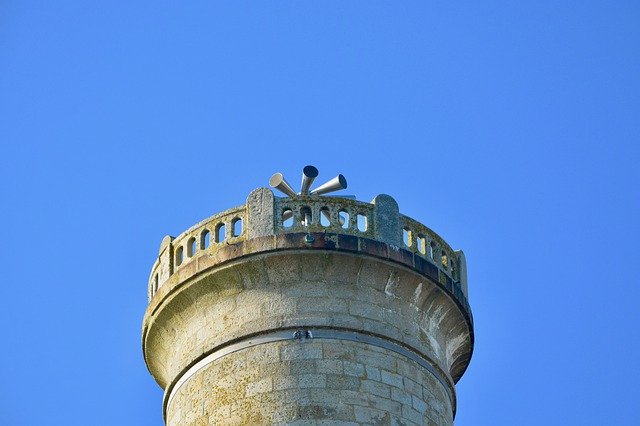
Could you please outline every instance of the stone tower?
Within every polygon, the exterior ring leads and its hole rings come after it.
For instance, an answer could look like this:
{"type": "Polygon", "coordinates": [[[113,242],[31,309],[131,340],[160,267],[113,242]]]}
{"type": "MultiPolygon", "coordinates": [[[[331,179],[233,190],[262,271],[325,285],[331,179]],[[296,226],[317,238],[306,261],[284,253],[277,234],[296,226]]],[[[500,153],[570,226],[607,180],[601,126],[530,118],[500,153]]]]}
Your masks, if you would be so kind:
{"type": "MultiPolygon", "coordinates": [[[[335,424],[452,425],[456,409],[455,385],[469,364],[473,348],[473,320],[467,300],[466,262],[463,252],[454,250],[428,227],[400,213],[396,201],[388,195],[378,195],[370,204],[346,197],[320,195],[326,190],[307,191],[317,169],[309,166],[300,196],[277,173],[271,183],[289,196],[277,198],[269,188],[258,188],[250,193],[245,204],[211,216],[176,237],[166,236],[162,242],[149,279],[149,304],[144,317],[142,342],[145,362],[159,385],[164,389],[163,412],[167,425],[251,424],[335,424]]],[[[329,189],[347,185],[342,176],[329,183],[329,189]]]]}

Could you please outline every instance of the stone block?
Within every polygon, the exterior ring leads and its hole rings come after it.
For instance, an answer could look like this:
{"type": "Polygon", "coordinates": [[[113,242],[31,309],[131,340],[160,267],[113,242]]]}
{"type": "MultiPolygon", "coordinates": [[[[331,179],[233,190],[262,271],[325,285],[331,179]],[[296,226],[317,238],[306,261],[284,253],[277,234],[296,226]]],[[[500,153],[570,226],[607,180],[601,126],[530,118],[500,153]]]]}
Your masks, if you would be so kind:
{"type": "Polygon", "coordinates": [[[416,270],[432,279],[434,282],[438,282],[438,270],[436,265],[430,261],[418,255],[414,256],[414,266],[416,270]]]}
{"type": "Polygon", "coordinates": [[[354,407],[355,420],[361,424],[384,425],[390,424],[391,420],[390,414],[382,411],[371,408],[361,407],[354,407]]]}
{"type": "Polygon", "coordinates": [[[412,406],[412,395],[402,389],[400,389],[395,387],[391,389],[391,399],[400,403],[404,405],[412,406]]]}
{"type": "Polygon", "coordinates": [[[300,280],[300,264],[286,255],[280,256],[270,256],[264,259],[266,269],[269,280],[269,283],[274,284],[290,282],[296,282],[300,280]]]}
{"type": "Polygon", "coordinates": [[[388,258],[388,246],[386,243],[370,239],[364,238],[359,238],[359,250],[364,253],[379,258],[384,259],[388,258]]]}
{"type": "Polygon", "coordinates": [[[331,389],[350,390],[355,391],[359,389],[360,385],[360,380],[356,377],[347,376],[334,374],[329,374],[331,375],[327,375],[326,382],[327,388],[331,389]]]}
{"type": "Polygon", "coordinates": [[[248,219],[246,227],[247,239],[275,234],[275,228],[274,195],[272,191],[266,188],[258,188],[250,193],[247,199],[246,206],[248,219]]]}
{"type": "Polygon", "coordinates": [[[258,237],[250,239],[244,241],[243,248],[243,254],[247,255],[250,254],[254,254],[262,252],[273,251],[276,247],[276,241],[274,235],[267,235],[269,236],[258,237]]]}
{"type": "Polygon", "coordinates": [[[324,280],[324,273],[329,260],[328,254],[317,252],[309,252],[307,253],[302,253],[298,254],[300,264],[304,266],[301,267],[301,276],[302,280],[316,282],[320,282],[324,280]]]}
{"type": "Polygon", "coordinates": [[[420,413],[424,413],[428,408],[428,406],[422,399],[417,397],[414,394],[412,397],[412,405],[414,409],[420,413]]]}
{"type": "Polygon", "coordinates": [[[396,387],[402,389],[404,386],[403,381],[403,377],[397,374],[389,372],[390,371],[385,370],[381,370],[381,380],[382,382],[396,387]]]}
{"type": "Polygon", "coordinates": [[[407,378],[404,378],[404,389],[411,394],[417,396],[422,396],[422,386],[414,381],[407,378]]]}
{"type": "Polygon", "coordinates": [[[326,376],[322,374],[302,374],[298,376],[298,386],[301,388],[322,388],[326,387],[326,376]]]}
{"type": "Polygon", "coordinates": [[[330,254],[324,274],[325,280],[330,283],[355,283],[361,269],[362,257],[341,253],[339,254],[333,253],[330,254]]]}
{"type": "Polygon", "coordinates": [[[349,361],[353,361],[355,356],[353,347],[349,345],[343,344],[339,341],[335,342],[324,342],[322,348],[323,346],[323,357],[330,359],[336,359],[349,361]]]}
{"type": "Polygon", "coordinates": [[[369,303],[359,301],[349,300],[349,314],[364,318],[378,320],[382,320],[383,313],[382,312],[382,308],[376,305],[369,303]]]}
{"type": "Polygon", "coordinates": [[[401,412],[402,406],[399,402],[386,398],[381,397],[374,395],[369,395],[368,398],[369,398],[370,406],[377,409],[396,416],[401,416],[401,412]]]}
{"type": "Polygon", "coordinates": [[[404,266],[412,268],[413,266],[413,257],[414,257],[413,253],[409,251],[404,249],[400,246],[394,245],[389,245],[388,254],[388,259],[403,264],[404,266]]]}
{"type": "Polygon", "coordinates": [[[331,359],[322,359],[316,361],[316,370],[318,373],[329,374],[343,374],[343,361],[339,360],[331,359]]]}
{"type": "Polygon", "coordinates": [[[321,359],[323,351],[322,347],[320,343],[316,344],[312,342],[294,342],[296,343],[289,344],[280,348],[280,360],[285,361],[305,360],[314,359],[321,359]]]}
{"type": "Polygon", "coordinates": [[[391,393],[390,392],[390,386],[386,384],[376,381],[365,379],[366,380],[361,380],[360,385],[360,390],[364,392],[386,398],[390,398],[391,393]]]}
{"type": "Polygon", "coordinates": [[[329,316],[333,313],[337,312],[344,313],[348,313],[347,303],[343,300],[335,297],[331,298],[327,297],[305,297],[298,300],[298,313],[319,312],[324,312],[329,316]]]}
{"type": "Polygon", "coordinates": [[[402,229],[400,223],[400,216],[398,204],[391,196],[384,194],[380,194],[371,201],[374,206],[374,228],[375,234],[379,240],[398,246],[402,245],[402,229]]]}
{"type": "Polygon", "coordinates": [[[278,390],[291,389],[298,388],[298,376],[294,375],[278,375],[273,378],[273,386],[274,390],[278,390]]]}
{"type": "Polygon", "coordinates": [[[366,377],[371,380],[380,381],[381,381],[381,372],[379,368],[370,365],[366,365],[365,367],[366,371],[366,377]]]}
{"type": "Polygon", "coordinates": [[[349,361],[343,361],[344,369],[344,374],[349,376],[353,376],[363,378],[366,376],[365,367],[363,364],[349,361]]]}
{"type": "Polygon", "coordinates": [[[357,277],[357,282],[358,286],[363,286],[372,288],[383,293],[390,277],[394,271],[388,264],[368,259],[364,259],[362,262],[362,266],[357,277]]]}
{"type": "Polygon", "coordinates": [[[357,252],[359,248],[359,244],[358,237],[350,235],[339,234],[337,235],[338,243],[338,247],[342,250],[357,252]]]}
{"type": "Polygon", "coordinates": [[[402,418],[418,424],[423,424],[423,418],[421,414],[417,411],[411,407],[404,405],[403,404],[402,411],[402,418]]]}

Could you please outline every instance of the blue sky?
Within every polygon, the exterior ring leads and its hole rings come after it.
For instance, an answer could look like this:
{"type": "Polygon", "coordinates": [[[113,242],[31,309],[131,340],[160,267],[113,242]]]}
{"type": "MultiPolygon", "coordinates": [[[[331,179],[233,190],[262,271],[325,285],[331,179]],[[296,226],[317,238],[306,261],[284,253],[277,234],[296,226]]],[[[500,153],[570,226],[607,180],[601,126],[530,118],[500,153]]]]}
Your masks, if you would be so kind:
{"type": "Polygon", "coordinates": [[[638,247],[640,123],[640,5],[631,1],[500,1],[182,2],[3,1],[0,5],[0,193],[4,243],[0,245],[2,349],[0,356],[0,423],[10,425],[161,425],[161,392],[143,365],[140,337],[148,274],[163,235],[176,235],[208,215],[242,203],[252,189],[266,185],[272,172],[283,171],[295,183],[304,164],[317,165],[321,179],[344,173],[351,193],[366,201],[383,192],[395,196],[402,212],[425,223],[468,256],[470,301],[476,321],[476,346],[471,365],[458,385],[458,425],[567,425],[638,424],[639,418],[638,247]]]}

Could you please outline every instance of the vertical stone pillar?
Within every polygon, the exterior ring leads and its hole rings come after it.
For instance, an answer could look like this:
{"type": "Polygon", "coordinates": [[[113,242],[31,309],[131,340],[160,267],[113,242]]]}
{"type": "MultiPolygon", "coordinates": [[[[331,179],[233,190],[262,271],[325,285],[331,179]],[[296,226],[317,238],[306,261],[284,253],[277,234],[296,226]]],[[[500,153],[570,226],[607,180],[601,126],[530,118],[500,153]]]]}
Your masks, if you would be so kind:
{"type": "Polygon", "coordinates": [[[158,288],[167,280],[173,272],[173,246],[172,242],[174,239],[174,237],[168,235],[163,238],[160,247],[158,261],[159,259],[158,278],[158,288]]]}
{"type": "Polygon", "coordinates": [[[376,239],[401,247],[402,245],[402,229],[400,221],[400,216],[398,204],[391,196],[384,194],[380,194],[371,201],[374,206],[374,229],[376,239]]]}
{"type": "Polygon", "coordinates": [[[467,271],[466,258],[462,249],[455,252],[458,256],[459,264],[459,274],[460,284],[464,294],[468,299],[468,290],[467,275],[467,271]]]}
{"type": "Polygon", "coordinates": [[[248,197],[246,205],[248,218],[246,226],[247,234],[247,239],[272,235],[275,233],[275,223],[274,196],[272,191],[266,188],[258,188],[251,192],[248,197]]]}

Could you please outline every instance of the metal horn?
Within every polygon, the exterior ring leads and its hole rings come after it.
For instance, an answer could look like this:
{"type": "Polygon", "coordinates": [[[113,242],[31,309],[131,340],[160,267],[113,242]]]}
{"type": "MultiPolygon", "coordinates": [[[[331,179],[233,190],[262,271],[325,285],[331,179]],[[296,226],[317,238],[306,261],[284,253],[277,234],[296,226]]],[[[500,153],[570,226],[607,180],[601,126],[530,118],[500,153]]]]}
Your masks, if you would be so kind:
{"type": "Polygon", "coordinates": [[[303,168],[302,181],[300,195],[306,195],[309,193],[309,189],[311,185],[315,179],[318,175],[318,170],[315,166],[308,165],[303,168]]]}
{"type": "Polygon", "coordinates": [[[274,188],[291,197],[297,196],[296,192],[293,189],[290,185],[285,179],[282,173],[275,173],[269,180],[270,186],[274,188]]]}
{"type": "Polygon", "coordinates": [[[311,194],[316,195],[320,195],[335,191],[341,190],[347,188],[347,182],[345,177],[341,173],[339,175],[317,188],[311,191],[311,194]]]}
{"type": "Polygon", "coordinates": [[[286,220],[287,220],[293,217],[293,211],[291,210],[286,210],[285,212],[284,210],[282,217],[283,221],[286,220]]]}

